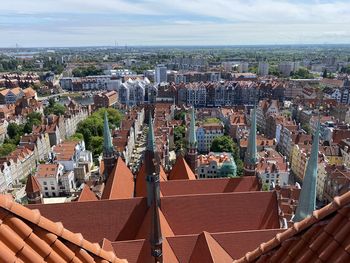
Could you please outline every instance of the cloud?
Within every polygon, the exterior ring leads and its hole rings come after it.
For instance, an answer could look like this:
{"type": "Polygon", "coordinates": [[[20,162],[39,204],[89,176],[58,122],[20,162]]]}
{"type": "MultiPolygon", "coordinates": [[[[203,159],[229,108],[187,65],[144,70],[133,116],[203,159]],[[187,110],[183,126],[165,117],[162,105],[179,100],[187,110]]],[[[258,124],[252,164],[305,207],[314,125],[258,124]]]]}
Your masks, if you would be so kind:
{"type": "Polygon", "coordinates": [[[0,25],[2,36],[2,45],[11,45],[16,42],[25,45],[97,45],[113,43],[115,39],[131,44],[245,44],[334,43],[350,43],[350,17],[347,12],[350,8],[350,1],[290,0],[185,0],[50,0],[13,0],[6,1],[0,5],[0,25]]]}

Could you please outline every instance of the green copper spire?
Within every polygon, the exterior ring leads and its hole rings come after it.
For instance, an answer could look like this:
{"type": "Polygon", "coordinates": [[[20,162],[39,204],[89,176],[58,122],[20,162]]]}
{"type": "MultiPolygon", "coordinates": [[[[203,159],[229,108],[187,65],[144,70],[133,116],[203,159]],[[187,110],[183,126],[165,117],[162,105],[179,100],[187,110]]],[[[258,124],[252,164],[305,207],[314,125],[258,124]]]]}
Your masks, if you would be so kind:
{"type": "Polygon", "coordinates": [[[296,213],[293,219],[294,222],[298,222],[302,220],[308,216],[312,214],[315,209],[316,203],[316,190],[317,178],[318,160],[319,144],[320,124],[320,120],[317,125],[317,128],[314,135],[310,157],[308,161],[306,169],[303,183],[299,199],[299,203],[297,208],[296,213]]]}
{"type": "Polygon", "coordinates": [[[146,150],[153,152],[155,152],[156,151],[155,146],[155,139],[153,125],[151,111],[150,112],[149,117],[148,134],[146,150]]]}
{"type": "Polygon", "coordinates": [[[113,153],[114,149],[112,142],[111,135],[109,127],[107,115],[107,111],[105,111],[104,118],[104,122],[103,139],[104,137],[103,146],[103,153],[108,155],[113,153]]]}
{"type": "Polygon", "coordinates": [[[189,147],[195,147],[197,145],[197,141],[195,131],[195,116],[194,107],[195,106],[191,107],[191,118],[189,132],[188,136],[189,135],[188,139],[189,147]]]}
{"type": "Polygon", "coordinates": [[[249,135],[248,140],[248,144],[245,156],[245,164],[248,165],[256,165],[257,161],[257,155],[256,136],[257,131],[256,124],[256,107],[254,104],[254,108],[252,113],[251,122],[251,126],[249,135]]]}

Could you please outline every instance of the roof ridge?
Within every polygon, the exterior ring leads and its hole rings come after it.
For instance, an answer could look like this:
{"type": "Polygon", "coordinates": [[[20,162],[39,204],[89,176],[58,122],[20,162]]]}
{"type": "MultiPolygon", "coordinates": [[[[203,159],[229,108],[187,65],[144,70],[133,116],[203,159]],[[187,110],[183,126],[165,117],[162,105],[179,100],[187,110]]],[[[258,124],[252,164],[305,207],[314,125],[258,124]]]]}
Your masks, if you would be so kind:
{"type": "Polygon", "coordinates": [[[22,205],[17,203],[6,196],[0,194],[0,207],[21,218],[32,223],[41,228],[55,235],[72,243],[97,256],[110,262],[126,262],[118,258],[117,258],[113,252],[109,252],[102,249],[100,245],[96,243],[92,243],[84,238],[80,233],[74,233],[69,230],[65,228],[61,222],[54,222],[41,215],[39,210],[36,209],[32,210],[22,205]]]}
{"type": "Polygon", "coordinates": [[[247,252],[246,255],[239,259],[233,262],[239,263],[248,262],[252,262],[264,254],[274,249],[280,245],[286,240],[291,238],[297,234],[312,226],[331,214],[335,212],[340,208],[346,205],[350,204],[350,191],[340,196],[336,196],[331,203],[322,208],[318,210],[313,211],[312,215],[307,217],[299,222],[294,223],[292,227],[281,233],[278,233],[275,237],[268,241],[263,243],[257,248],[251,252],[247,252]]]}

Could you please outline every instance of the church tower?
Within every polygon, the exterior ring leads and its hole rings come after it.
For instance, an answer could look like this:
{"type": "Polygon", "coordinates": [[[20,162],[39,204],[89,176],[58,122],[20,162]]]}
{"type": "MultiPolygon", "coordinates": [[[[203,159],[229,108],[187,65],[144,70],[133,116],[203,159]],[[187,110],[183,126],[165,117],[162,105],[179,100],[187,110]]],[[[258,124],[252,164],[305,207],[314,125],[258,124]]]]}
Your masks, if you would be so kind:
{"type": "Polygon", "coordinates": [[[187,145],[187,149],[185,157],[186,161],[193,172],[195,174],[196,174],[197,162],[197,143],[195,127],[195,116],[194,107],[191,107],[191,118],[189,130],[188,135],[187,145]]]}
{"type": "Polygon", "coordinates": [[[320,124],[320,120],[317,125],[317,128],[314,134],[311,152],[307,165],[306,169],[303,183],[300,195],[299,200],[298,206],[296,210],[296,213],[293,219],[294,222],[298,222],[302,220],[308,216],[312,214],[315,209],[316,205],[316,190],[317,180],[318,160],[319,144],[320,124]]]}
{"type": "Polygon", "coordinates": [[[244,165],[244,175],[247,176],[252,176],[256,175],[256,169],[258,161],[257,153],[256,138],[257,129],[256,124],[256,106],[254,106],[254,107],[251,118],[251,124],[250,131],[248,139],[248,144],[247,149],[245,154],[244,165]]]}
{"type": "Polygon", "coordinates": [[[110,132],[107,115],[107,110],[104,115],[104,119],[103,142],[103,158],[104,166],[103,179],[105,182],[112,171],[115,165],[116,160],[116,156],[112,142],[111,134],[110,132]]]}
{"type": "Polygon", "coordinates": [[[146,175],[147,191],[147,203],[150,210],[151,208],[151,232],[150,236],[151,254],[154,259],[156,263],[163,263],[162,238],[159,213],[160,203],[160,162],[159,157],[156,150],[154,133],[152,119],[150,114],[149,121],[149,128],[148,133],[147,144],[145,154],[145,165],[147,176],[146,175]]]}

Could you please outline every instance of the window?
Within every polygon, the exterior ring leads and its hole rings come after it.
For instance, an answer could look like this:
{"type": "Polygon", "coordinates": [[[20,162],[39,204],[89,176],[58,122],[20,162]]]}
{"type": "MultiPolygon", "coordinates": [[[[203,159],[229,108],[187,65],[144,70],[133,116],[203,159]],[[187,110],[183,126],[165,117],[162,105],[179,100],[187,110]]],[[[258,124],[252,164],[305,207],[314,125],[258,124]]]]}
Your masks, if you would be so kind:
{"type": "Polygon", "coordinates": [[[48,187],[44,187],[44,190],[48,190],[48,187]]]}
{"type": "Polygon", "coordinates": [[[45,181],[44,180],[43,185],[47,185],[47,182],[45,181]]]}
{"type": "Polygon", "coordinates": [[[51,190],[55,190],[55,187],[51,187],[51,190]]]}

